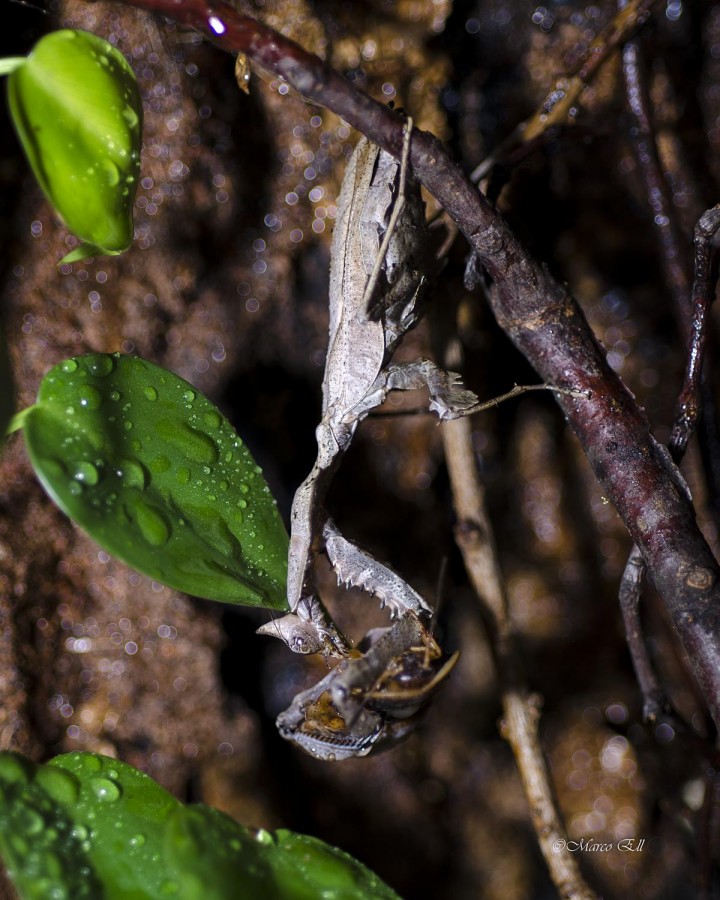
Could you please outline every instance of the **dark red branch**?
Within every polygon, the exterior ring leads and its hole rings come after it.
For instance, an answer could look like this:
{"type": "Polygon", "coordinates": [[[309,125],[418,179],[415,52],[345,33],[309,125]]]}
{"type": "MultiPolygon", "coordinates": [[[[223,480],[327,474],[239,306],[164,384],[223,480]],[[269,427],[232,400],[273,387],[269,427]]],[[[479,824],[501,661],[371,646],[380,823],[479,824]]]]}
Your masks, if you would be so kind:
{"type": "MultiPolygon", "coordinates": [[[[639,547],[655,585],[665,601],[716,723],[720,726],[720,570],[696,524],[693,506],[667,452],[652,438],[645,415],[608,363],[577,304],[540,264],[532,260],[505,223],[448,156],[442,145],[430,134],[417,131],[413,134],[411,160],[415,175],[439,201],[464,234],[495,283],[492,300],[494,316],[546,382],[590,392],[589,398],[561,396],[558,400],[606,492],[639,547]]],[[[319,60],[277,33],[219,2],[209,6],[202,0],[129,0],[130,4],[171,17],[195,28],[229,52],[244,52],[256,64],[280,76],[308,99],[332,110],[385,149],[399,157],[403,138],[403,123],[398,115],[361,92],[319,60]]]]}

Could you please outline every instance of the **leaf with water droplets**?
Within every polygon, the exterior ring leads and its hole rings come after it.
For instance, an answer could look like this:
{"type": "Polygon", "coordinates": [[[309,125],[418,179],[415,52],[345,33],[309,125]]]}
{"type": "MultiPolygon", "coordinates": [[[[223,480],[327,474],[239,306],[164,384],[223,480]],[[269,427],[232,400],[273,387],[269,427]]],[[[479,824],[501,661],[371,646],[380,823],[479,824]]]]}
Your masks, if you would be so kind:
{"type": "Polygon", "coordinates": [[[315,900],[322,897],[328,900],[362,900],[367,897],[376,900],[399,900],[398,895],[374,873],[347,853],[311,836],[300,834],[279,828],[273,835],[264,831],[266,849],[272,864],[274,877],[281,897],[285,900],[315,900]]]}
{"type": "Polygon", "coordinates": [[[253,833],[217,810],[198,804],[179,808],[172,813],[166,826],[164,850],[169,882],[177,887],[176,897],[180,900],[224,900],[261,897],[265,900],[368,900],[398,900],[397,895],[373,873],[349,855],[317,839],[285,830],[272,833],[265,831],[253,833]]]}
{"type": "Polygon", "coordinates": [[[67,262],[101,253],[118,254],[130,247],[133,235],[132,208],[139,177],[142,122],[142,104],[134,73],[121,53],[104,39],[84,31],[65,29],[44,35],[21,65],[16,66],[8,77],[9,106],[14,125],[38,183],[66,224],[83,243],[63,259],[67,262]]]}
{"type": "Polygon", "coordinates": [[[43,380],[36,405],[26,412],[22,420],[30,459],[44,487],[61,508],[109,552],[158,581],[191,594],[209,599],[285,610],[288,537],[262,473],[229,423],[206,398],[173,373],[133,356],[96,354],[66,360],[53,368],[43,380]]]}
{"type": "Polygon", "coordinates": [[[101,897],[105,900],[159,900],[165,896],[177,900],[233,900],[258,897],[264,900],[367,900],[398,900],[397,895],[378,878],[349,855],[314,838],[282,830],[273,834],[264,830],[253,832],[219,811],[200,804],[183,805],[147,775],[118,760],[91,753],[67,753],[41,767],[15,753],[0,753],[0,855],[22,900],[90,900],[101,897]]]}
{"type": "Polygon", "coordinates": [[[45,784],[41,775],[47,770],[14,753],[2,753],[0,760],[0,855],[9,875],[23,900],[46,900],[49,896],[61,900],[89,900],[102,895],[101,887],[94,873],[88,866],[87,856],[79,836],[74,832],[72,815],[55,798],[54,794],[72,798],[78,794],[78,787],[73,776],[62,773],[69,783],[65,784],[53,780],[52,773],[45,784]]]}

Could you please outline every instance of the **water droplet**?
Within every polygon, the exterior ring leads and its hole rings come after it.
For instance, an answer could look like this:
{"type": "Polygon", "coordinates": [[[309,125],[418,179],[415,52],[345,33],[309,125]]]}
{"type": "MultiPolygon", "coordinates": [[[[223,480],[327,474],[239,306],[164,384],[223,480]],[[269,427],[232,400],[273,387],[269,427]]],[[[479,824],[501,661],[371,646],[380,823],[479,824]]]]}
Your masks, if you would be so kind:
{"type": "Polygon", "coordinates": [[[53,799],[63,804],[70,805],[76,803],[79,795],[79,782],[73,774],[53,765],[49,765],[38,770],[36,780],[53,799]]]}
{"type": "Polygon", "coordinates": [[[192,390],[186,390],[183,395],[184,400],[189,403],[192,403],[196,398],[196,393],[192,390]]]}
{"type": "Polygon", "coordinates": [[[70,495],[75,496],[80,496],[82,493],[82,485],[75,481],[71,481],[68,486],[68,491],[70,495]]]}
{"type": "Polygon", "coordinates": [[[0,782],[4,782],[7,784],[21,785],[25,784],[29,781],[28,764],[19,756],[17,756],[13,753],[4,753],[0,758],[0,782]]]}
{"type": "Polygon", "coordinates": [[[233,454],[231,450],[229,450],[225,452],[224,458],[226,462],[230,462],[232,459],[233,454]]]}
{"type": "Polygon", "coordinates": [[[106,377],[113,371],[114,365],[114,359],[109,355],[95,355],[88,361],[87,366],[89,373],[96,377],[106,377]]]}
{"type": "Polygon", "coordinates": [[[24,805],[17,810],[19,814],[15,820],[17,828],[25,835],[33,836],[41,833],[44,829],[45,822],[41,814],[36,810],[30,806],[24,805]]]}
{"type": "Polygon", "coordinates": [[[155,458],[150,464],[151,471],[155,473],[163,473],[167,471],[171,468],[170,460],[165,456],[162,455],[155,458]]]}
{"type": "Polygon", "coordinates": [[[127,459],[120,459],[116,473],[126,487],[130,487],[144,490],[149,483],[150,479],[149,475],[143,466],[138,461],[127,459]]]}
{"type": "Polygon", "coordinates": [[[189,426],[184,423],[167,420],[162,420],[154,426],[160,438],[174,443],[189,459],[199,463],[210,464],[217,462],[219,454],[218,449],[212,438],[200,431],[189,426]]]}
{"type": "Polygon", "coordinates": [[[97,800],[109,803],[117,801],[121,795],[121,789],[119,785],[108,778],[102,777],[94,777],[89,782],[89,787],[93,794],[97,800]]]}
{"type": "Polygon", "coordinates": [[[247,483],[243,482],[239,485],[240,492],[244,494],[248,494],[250,490],[249,486],[247,483]]]}
{"type": "Polygon", "coordinates": [[[176,474],[176,478],[179,483],[185,485],[189,483],[191,476],[190,470],[184,467],[179,469],[176,474]]]}
{"type": "Polygon", "coordinates": [[[123,422],[123,426],[126,431],[130,431],[133,427],[133,423],[131,421],[127,420],[123,422]]]}
{"type": "Polygon", "coordinates": [[[120,172],[118,166],[113,161],[108,158],[102,160],[102,165],[108,186],[114,187],[120,182],[120,172]]]}
{"type": "Polygon", "coordinates": [[[130,838],[129,842],[131,847],[135,848],[140,847],[144,845],[146,841],[145,835],[141,833],[137,833],[130,838]]]}
{"type": "Polygon", "coordinates": [[[242,498],[238,500],[237,505],[240,509],[245,509],[248,505],[246,500],[242,498]]]}
{"type": "Polygon", "coordinates": [[[155,401],[158,397],[158,393],[156,389],[152,386],[146,386],[143,391],[146,398],[151,401],[155,401]]]}
{"type": "Polygon", "coordinates": [[[122,396],[120,392],[116,390],[112,390],[109,395],[110,399],[116,402],[120,400],[122,396]]]}
{"type": "Polygon", "coordinates": [[[152,546],[161,546],[167,542],[171,533],[171,527],[159,511],[145,503],[138,500],[134,506],[134,513],[137,524],[144,539],[152,546]]]}
{"type": "Polygon", "coordinates": [[[130,129],[136,129],[139,124],[139,119],[135,110],[131,106],[127,106],[122,109],[121,115],[130,129]]]}
{"type": "Polygon", "coordinates": [[[80,841],[85,841],[89,838],[90,834],[89,830],[84,824],[78,823],[72,828],[71,836],[75,838],[80,841]]]}
{"type": "Polygon", "coordinates": [[[81,407],[88,410],[95,410],[99,408],[102,402],[102,395],[98,389],[91,385],[81,385],[78,391],[78,395],[81,407]]]}
{"type": "Polygon", "coordinates": [[[274,837],[270,832],[265,829],[260,828],[257,832],[255,836],[257,841],[263,844],[267,844],[269,845],[274,844],[274,837]]]}
{"type": "Polygon", "coordinates": [[[76,466],[74,476],[75,481],[84,483],[93,486],[99,482],[100,478],[100,474],[97,467],[92,463],[88,461],[81,461],[76,466]]]}
{"type": "Polygon", "coordinates": [[[225,23],[216,15],[210,15],[208,18],[208,25],[210,29],[214,34],[221,35],[225,33],[227,29],[225,23]]]}
{"type": "Polygon", "coordinates": [[[63,372],[70,373],[75,372],[78,368],[78,363],[76,359],[67,359],[61,363],[61,368],[63,372]]]}
{"type": "Polygon", "coordinates": [[[23,857],[27,855],[29,850],[28,842],[24,838],[17,834],[10,834],[9,841],[10,845],[16,852],[19,856],[23,857]]]}
{"type": "Polygon", "coordinates": [[[102,763],[100,758],[90,753],[78,753],[73,756],[73,760],[76,764],[78,768],[78,777],[83,778],[98,772],[102,770],[102,763]]]}
{"type": "Polygon", "coordinates": [[[219,489],[223,492],[227,492],[229,488],[229,483],[227,480],[223,479],[218,483],[219,489]]]}
{"type": "Polygon", "coordinates": [[[218,428],[220,425],[222,420],[220,414],[214,410],[210,410],[204,414],[203,419],[206,425],[211,428],[218,428]]]}

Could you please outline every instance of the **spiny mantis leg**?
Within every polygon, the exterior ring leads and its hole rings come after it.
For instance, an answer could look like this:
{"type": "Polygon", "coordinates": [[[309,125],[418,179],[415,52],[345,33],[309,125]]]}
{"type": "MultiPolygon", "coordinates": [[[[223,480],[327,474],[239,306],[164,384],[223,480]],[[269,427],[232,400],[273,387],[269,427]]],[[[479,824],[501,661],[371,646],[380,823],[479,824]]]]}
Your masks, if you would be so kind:
{"type": "MultiPolygon", "coordinates": [[[[695,228],[695,263],[692,296],[692,316],[690,345],[683,384],[676,408],[668,450],[674,462],[679,465],[697,424],[701,410],[702,366],[706,344],[709,313],[714,298],[715,286],[714,260],[718,249],[715,242],[720,226],[720,204],[701,216],[695,228]]],[[[619,596],[627,643],[643,699],[643,716],[646,721],[654,721],[668,705],[652,666],[644,639],[639,610],[645,566],[635,545],[630,554],[620,585],[619,596]]]]}
{"type": "Polygon", "coordinates": [[[379,598],[381,607],[388,606],[393,616],[411,612],[420,617],[432,617],[432,609],[421,596],[397,574],[343,537],[332,520],[328,517],[324,524],[322,532],[326,552],[340,583],[344,583],[347,587],[357,587],[379,598]]]}

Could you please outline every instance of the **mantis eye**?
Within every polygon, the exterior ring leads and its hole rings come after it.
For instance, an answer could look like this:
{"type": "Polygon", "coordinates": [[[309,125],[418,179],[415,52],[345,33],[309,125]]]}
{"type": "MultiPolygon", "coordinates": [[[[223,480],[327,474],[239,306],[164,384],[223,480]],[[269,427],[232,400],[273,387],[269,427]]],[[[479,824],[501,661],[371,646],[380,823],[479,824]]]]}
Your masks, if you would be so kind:
{"type": "Polygon", "coordinates": [[[115,255],[129,248],[133,236],[132,207],[139,176],[142,121],[142,105],[135,77],[127,61],[115,47],[95,35],[79,30],[60,30],[43,37],[28,56],[8,76],[9,107],[15,128],[38,183],[68,227],[84,243],[64,258],[64,263],[99,253],[115,255]]]}

